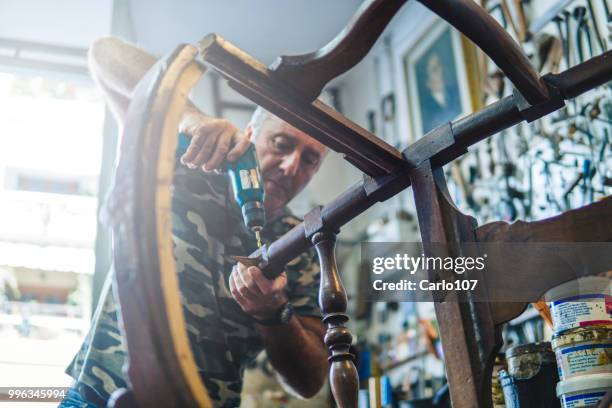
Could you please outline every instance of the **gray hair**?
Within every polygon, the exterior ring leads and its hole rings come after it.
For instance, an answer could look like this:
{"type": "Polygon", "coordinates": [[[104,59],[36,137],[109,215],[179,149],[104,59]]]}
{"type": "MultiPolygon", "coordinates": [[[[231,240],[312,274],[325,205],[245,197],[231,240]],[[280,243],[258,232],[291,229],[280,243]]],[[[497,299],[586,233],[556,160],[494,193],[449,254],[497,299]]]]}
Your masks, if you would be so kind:
{"type": "Polygon", "coordinates": [[[256,138],[266,120],[270,118],[272,115],[270,112],[259,106],[258,106],[253,113],[249,122],[249,126],[251,126],[253,133],[253,137],[256,138]]]}
{"type": "MultiPolygon", "coordinates": [[[[260,106],[257,106],[253,113],[249,122],[249,124],[253,130],[253,137],[256,138],[266,120],[275,115],[260,106]]],[[[324,92],[319,95],[318,99],[324,103],[332,106],[332,99],[328,92],[322,91],[324,92]]]]}

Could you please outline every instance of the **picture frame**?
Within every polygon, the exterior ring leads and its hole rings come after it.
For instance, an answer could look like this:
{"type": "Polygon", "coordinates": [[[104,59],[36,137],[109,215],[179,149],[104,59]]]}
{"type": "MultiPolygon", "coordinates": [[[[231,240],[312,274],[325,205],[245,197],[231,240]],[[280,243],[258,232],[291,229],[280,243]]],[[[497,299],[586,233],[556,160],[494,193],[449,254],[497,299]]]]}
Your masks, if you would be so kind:
{"type": "Polygon", "coordinates": [[[478,82],[476,64],[472,63],[475,50],[473,45],[441,20],[437,19],[426,29],[421,37],[402,56],[410,132],[413,141],[418,139],[436,127],[472,112],[477,107],[473,101],[476,92],[475,87],[478,82]]]}

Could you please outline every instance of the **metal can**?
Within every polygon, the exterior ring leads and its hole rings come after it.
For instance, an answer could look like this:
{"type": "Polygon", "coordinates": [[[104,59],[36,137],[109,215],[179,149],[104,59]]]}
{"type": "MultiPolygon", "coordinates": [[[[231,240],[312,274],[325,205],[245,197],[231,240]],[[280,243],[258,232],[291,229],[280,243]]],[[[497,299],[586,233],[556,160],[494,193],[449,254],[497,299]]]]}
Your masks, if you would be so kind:
{"type": "Polygon", "coordinates": [[[551,343],[555,352],[559,376],[561,380],[565,380],[579,376],[594,374],[612,374],[612,327],[587,327],[571,330],[554,336],[551,343]]]}
{"type": "Polygon", "coordinates": [[[541,369],[542,365],[552,365],[556,366],[556,359],[551,347],[551,343],[547,342],[541,342],[539,343],[532,343],[511,347],[506,352],[506,358],[508,366],[508,371],[510,375],[516,379],[529,379],[536,375],[541,369]]]}
{"type": "Polygon", "coordinates": [[[543,342],[516,346],[506,350],[506,358],[508,365],[508,372],[500,371],[499,376],[503,389],[506,407],[511,408],[554,408],[560,406],[559,400],[555,397],[555,388],[558,378],[555,356],[549,342],[543,342]]]}

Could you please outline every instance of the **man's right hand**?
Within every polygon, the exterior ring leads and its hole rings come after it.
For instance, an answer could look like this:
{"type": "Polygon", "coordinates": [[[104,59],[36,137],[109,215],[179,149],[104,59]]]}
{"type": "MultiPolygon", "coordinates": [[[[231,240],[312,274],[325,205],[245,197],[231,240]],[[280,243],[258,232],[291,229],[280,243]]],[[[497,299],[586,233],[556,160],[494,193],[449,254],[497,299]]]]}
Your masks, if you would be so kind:
{"type": "Polygon", "coordinates": [[[191,135],[191,142],[185,153],[180,159],[183,164],[193,169],[199,167],[207,173],[219,168],[224,161],[234,162],[246,152],[250,142],[247,136],[227,120],[208,117],[198,112],[191,111],[185,114],[179,126],[179,131],[191,135]]]}

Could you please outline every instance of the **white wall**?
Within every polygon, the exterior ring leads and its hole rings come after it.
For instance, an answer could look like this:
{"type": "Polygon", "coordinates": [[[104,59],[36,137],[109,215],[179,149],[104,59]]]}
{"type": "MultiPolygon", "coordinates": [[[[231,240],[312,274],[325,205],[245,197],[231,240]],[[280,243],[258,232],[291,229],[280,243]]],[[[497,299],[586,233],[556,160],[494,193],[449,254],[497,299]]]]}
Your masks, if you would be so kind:
{"type": "Polygon", "coordinates": [[[195,42],[210,32],[215,32],[266,64],[271,63],[278,55],[310,52],[322,46],[333,38],[348,21],[362,0],[329,1],[325,0],[233,0],[229,1],[217,0],[130,0],[136,38],[140,45],[158,54],[166,53],[182,42],[195,42]]]}
{"type": "Polygon", "coordinates": [[[96,37],[109,34],[111,28],[112,0],[5,0],[1,0],[0,5],[0,37],[52,44],[87,48],[96,37]]]}

